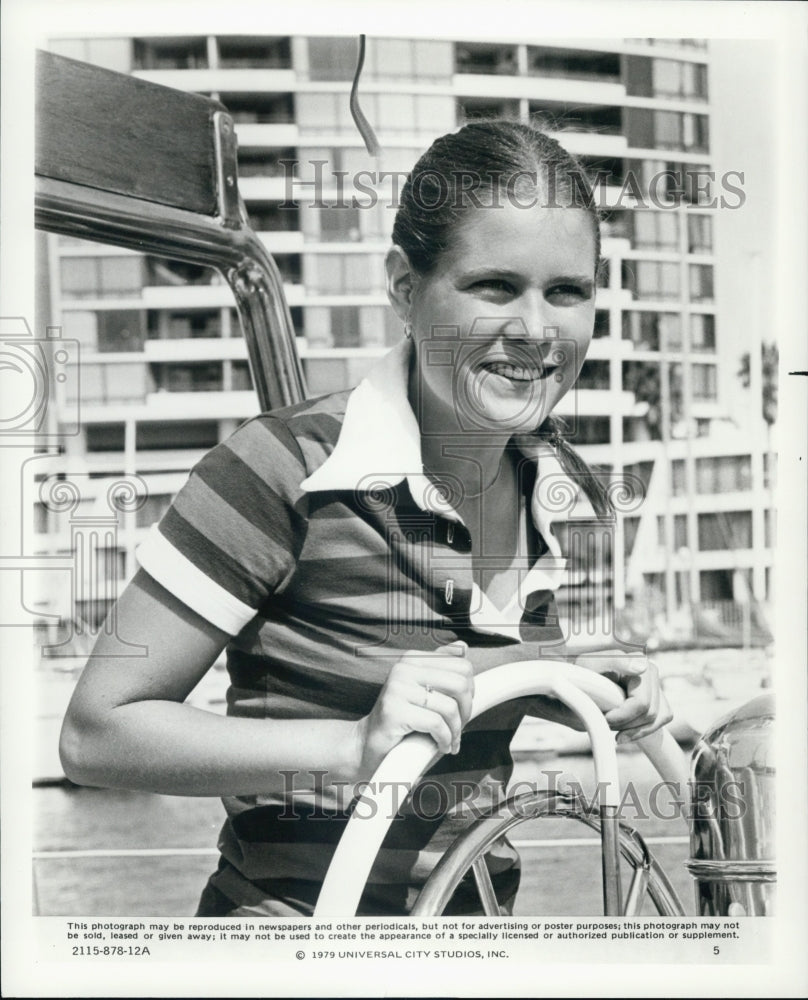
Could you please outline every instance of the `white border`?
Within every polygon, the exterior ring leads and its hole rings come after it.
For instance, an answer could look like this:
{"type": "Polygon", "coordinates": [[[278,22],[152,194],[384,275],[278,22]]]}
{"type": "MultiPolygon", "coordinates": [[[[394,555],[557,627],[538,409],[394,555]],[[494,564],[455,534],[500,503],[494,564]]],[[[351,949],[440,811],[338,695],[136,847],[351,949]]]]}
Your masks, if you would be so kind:
{"type": "MultiPolygon", "coordinates": [[[[806,137],[806,8],[804,4],[708,2],[506,2],[355,2],[236,0],[215,5],[197,0],[108,0],[101,2],[6,0],[2,6],[2,234],[0,299],[3,315],[23,315],[33,322],[33,260],[31,155],[33,132],[32,51],[42,35],[131,35],[178,23],[198,32],[373,34],[497,38],[499,25],[541,24],[544,37],[594,37],[712,36],[774,39],[778,49],[777,174],[779,233],[775,287],[768,302],[776,329],[793,331],[793,339],[781,342],[782,369],[777,445],[780,456],[777,635],[781,638],[776,682],[779,693],[780,825],[779,863],[782,873],[773,962],[765,965],[723,966],[690,963],[686,952],[675,966],[514,963],[502,968],[428,966],[421,963],[374,970],[375,976],[328,965],[316,973],[312,965],[203,963],[97,964],[90,968],[35,960],[38,926],[30,914],[30,787],[31,677],[26,669],[27,643],[21,629],[3,637],[2,693],[3,941],[3,996],[385,995],[802,996],[808,988],[806,968],[806,856],[806,591],[806,400],[808,379],[786,375],[789,370],[806,370],[806,137]]],[[[3,518],[2,554],[16,551],[15,523],[3,518]]],[[[15,457],[3,449],[2,460],[13,477],[15,457]]]]}

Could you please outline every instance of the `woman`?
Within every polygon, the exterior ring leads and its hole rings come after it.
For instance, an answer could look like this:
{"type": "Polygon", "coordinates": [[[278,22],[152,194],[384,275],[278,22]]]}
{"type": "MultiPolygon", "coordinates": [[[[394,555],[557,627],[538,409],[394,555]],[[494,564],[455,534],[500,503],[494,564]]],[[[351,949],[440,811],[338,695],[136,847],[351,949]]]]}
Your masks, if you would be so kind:
{"type": "MultiPolygon", "coordinates": [[[[525,711],[548,712],[541,702],[514,701],[480,716],[467,728],[476,672],[510,660],[572,654],[558,624],[551,593],[564,574],[541,496],[541,478],[563,471],[583,485],[596,512],[605,513],[602,490],[558,433],[552,410],[577,379],[593,331],[599,223],[578,166],[555,141],[524,124],[475,123],[438,140],[418,163],[404,189],[386,262],[388,295],[406,336],[358,388],[251,419],[199,463],[167,514],[139,551],[141,568],[117,604],[118,631],[148,645],[146,658],[114,658],[103,634],[71,700],[61,740],[65,772],[78,783],[224,797],[228,816],[220,839],[221,863],[203,893],[199,915],[296,915],[310,912],[358,786],[406,733],[427,732],[444,755],[427,776],[439,808],[416,794],[391,829],[371,874],[360,912],[389,915],[406,913],[442,850],[478,810],[502,799],[512,766],[508,746],[525,711]],[[197,710],[183,702],[226,645],[231,682],[227,718],[197,710]]],[[[589,664],[622,682],[629,698],[606,718],[630,738],[643,735],[670,720],[654,669],[640,657],[599,658],[589,664]]],[[[503,909],[511,907],[519,880],[518,858],[506,841],[487,856],[503,909]]],[[[461,884],[448,912],[473,912],[479,906],[472,888],[461,884]]]]}

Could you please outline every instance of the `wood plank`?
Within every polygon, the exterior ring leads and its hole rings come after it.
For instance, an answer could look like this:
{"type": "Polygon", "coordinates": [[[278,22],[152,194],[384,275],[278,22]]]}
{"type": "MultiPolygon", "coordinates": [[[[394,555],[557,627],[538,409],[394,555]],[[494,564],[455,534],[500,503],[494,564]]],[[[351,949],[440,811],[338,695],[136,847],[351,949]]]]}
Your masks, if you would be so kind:
{"type": "Polygon", "coordinates": [[[214,216],[217,210],[213,114],[226,109],[216,101],[194,94],[189,94],[40,50],[37,54],[36,174],[42,175],[214,216]]]}

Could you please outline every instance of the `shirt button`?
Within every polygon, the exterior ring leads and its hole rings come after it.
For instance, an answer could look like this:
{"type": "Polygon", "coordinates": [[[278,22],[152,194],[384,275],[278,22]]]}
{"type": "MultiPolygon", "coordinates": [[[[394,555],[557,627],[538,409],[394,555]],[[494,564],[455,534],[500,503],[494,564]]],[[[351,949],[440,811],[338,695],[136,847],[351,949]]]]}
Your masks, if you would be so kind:
{"type": "Polygon", "coordinates": [[[445,601],[447,605],[451,605],[453,601],[454,589],[454,580],[450,578],[447,581],[445,585],[445,601]]]}

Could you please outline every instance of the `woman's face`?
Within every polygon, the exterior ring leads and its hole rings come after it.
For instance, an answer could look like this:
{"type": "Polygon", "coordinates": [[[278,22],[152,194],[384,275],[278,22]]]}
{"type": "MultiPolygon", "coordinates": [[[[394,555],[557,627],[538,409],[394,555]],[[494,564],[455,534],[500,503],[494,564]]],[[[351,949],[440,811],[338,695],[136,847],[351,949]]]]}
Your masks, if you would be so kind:
{"type": "Polygon", "coordinates": [[[452,244],[431,275],[417,279],[411,298],[409,318],[417,348],[420,411],[433,427],[458,425],[461,430],[485,430],[511,433],[536,429],[576,381],[593,333],[595,308],[595,238],[592,219],[584,209],[535,206],[527,209],[507,200],[501,207],[469,209],[452,244]]]}

